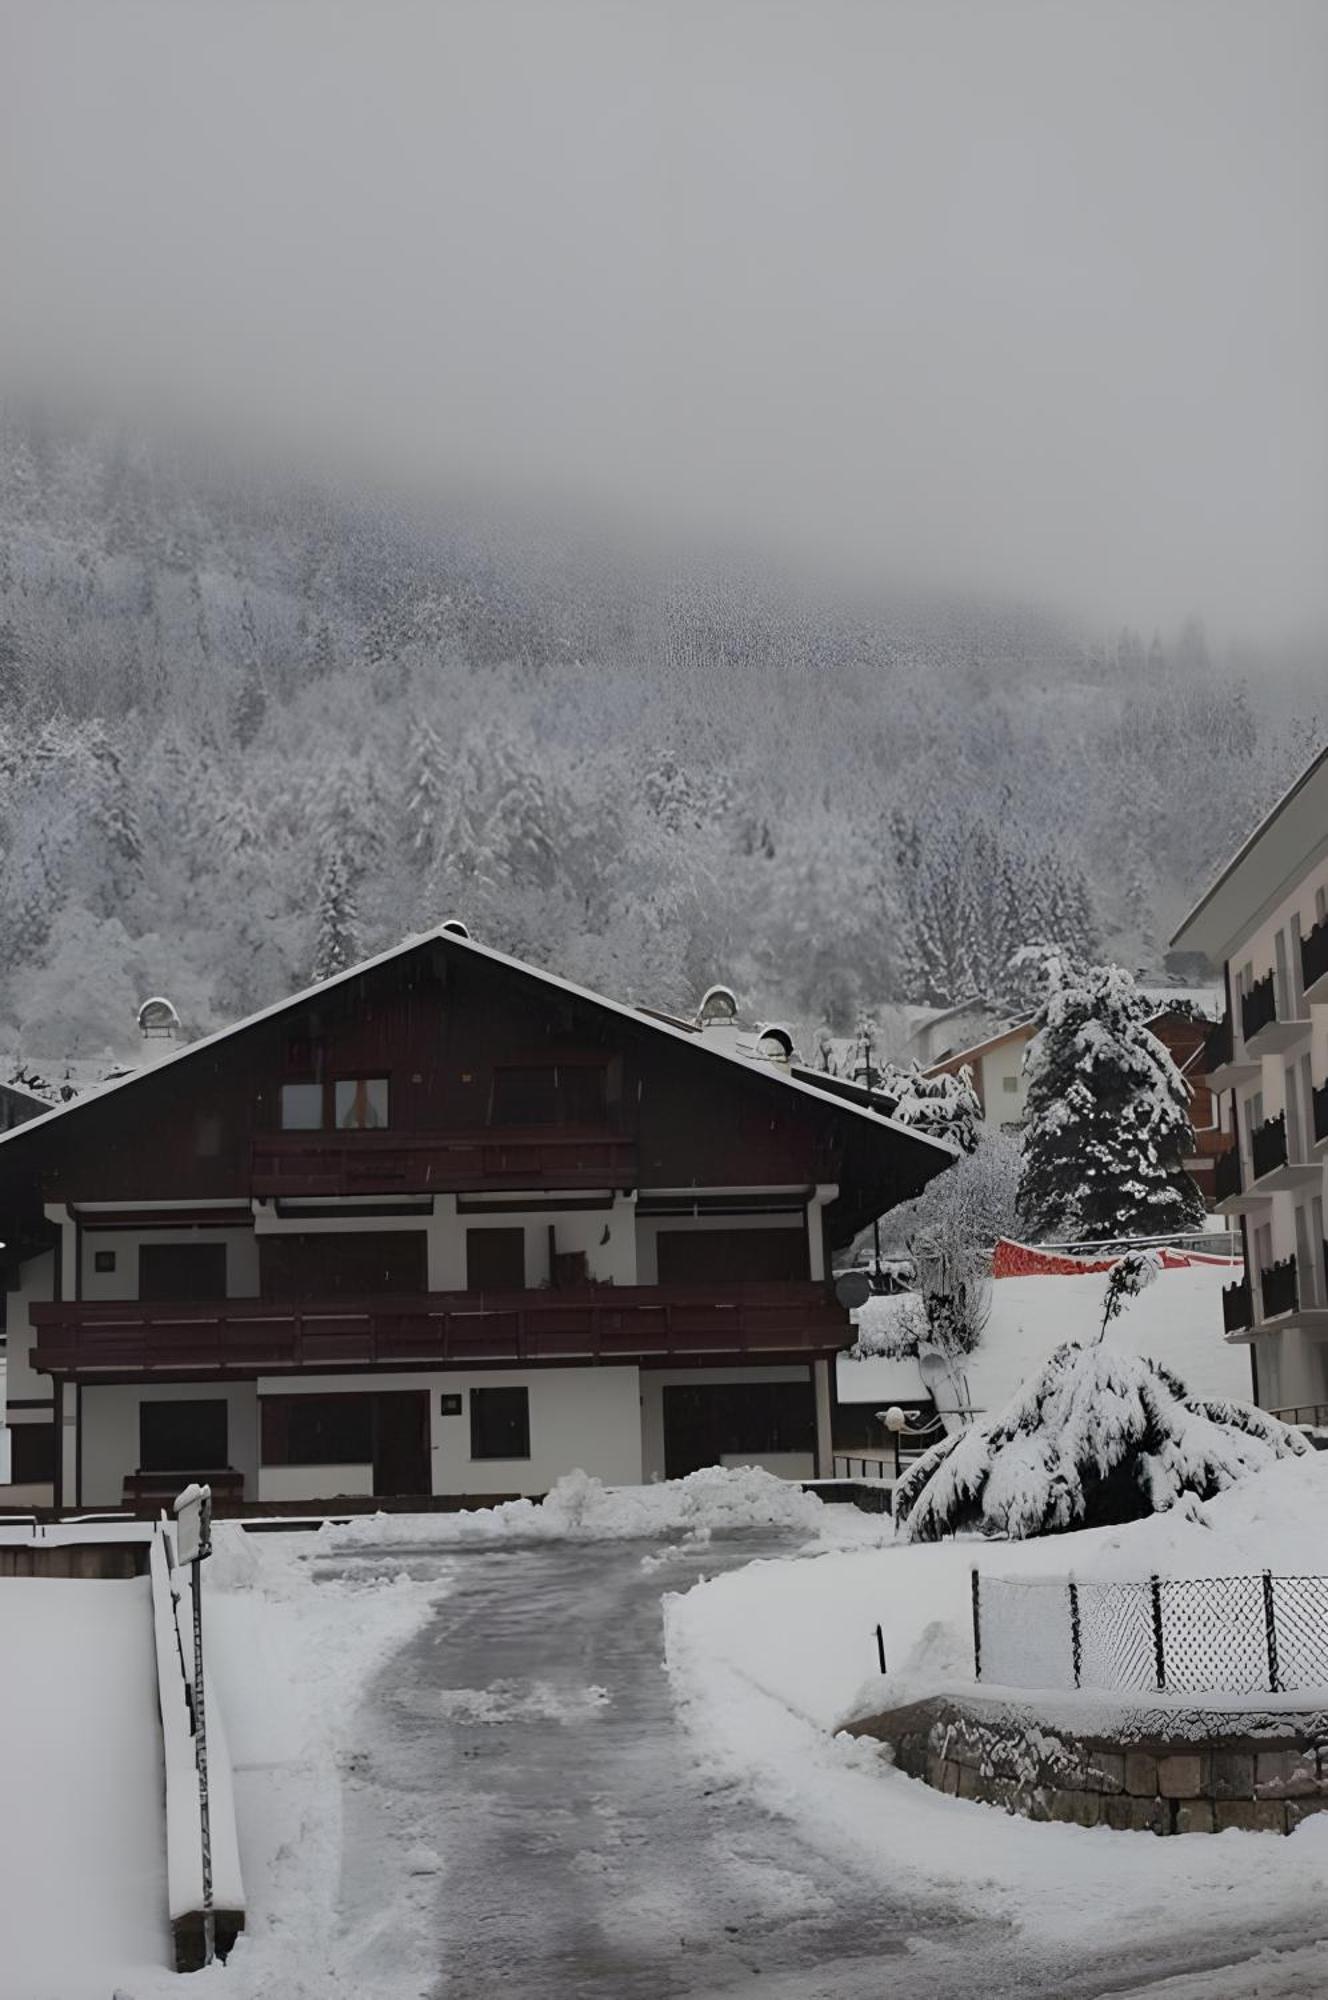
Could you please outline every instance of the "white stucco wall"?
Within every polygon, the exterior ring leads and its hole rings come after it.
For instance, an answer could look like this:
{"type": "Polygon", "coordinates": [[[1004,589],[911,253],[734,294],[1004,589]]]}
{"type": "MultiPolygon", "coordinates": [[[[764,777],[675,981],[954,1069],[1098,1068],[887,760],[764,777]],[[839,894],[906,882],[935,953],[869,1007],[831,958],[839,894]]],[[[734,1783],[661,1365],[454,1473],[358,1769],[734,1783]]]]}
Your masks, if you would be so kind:
{"type": "Polygon", "coordinates": [[[245,1476],[244,1498],[257,1498],[258,1458],[257,1403],[254,1383],[155,1383],[149,1384],[87,1386],[82,1391],[82,1489],[76,1493],[71,1479],[66,1484],[66,1504],[88,1507],[120,1506],[125,1476],[139,1468],[139,1407],[145,1401],[226,1400],[228,1404],[228,1453],[230,1466],[245,1476]]]}
{"type": "Polygon", "coordinates": [[[135,1300],[138,1296],[138,1251],[143,1244],[201,1245],[224,1244],[226,1251],[226,1297],[250,1298],[259,1296],[259,1271],[257,1243],[252,1228],[243,1223],[236,1227],[176,1229],[158,1228],[99,1230],[85,1227],[82,1233],[82,1298],[97,1301],[135,1300]],[[115,1257],[115,1269],[106,1273],[95,1270],[97,1251],[111,1251],[115,1257]]]}
{"type": "Polygon", "coordinates": [[[280,1503],[371,1496],[373,1492],[373,1465],[338,1464],[325,1466],[259,1467],[257,1499],[261,1502],[280,1503]]]}

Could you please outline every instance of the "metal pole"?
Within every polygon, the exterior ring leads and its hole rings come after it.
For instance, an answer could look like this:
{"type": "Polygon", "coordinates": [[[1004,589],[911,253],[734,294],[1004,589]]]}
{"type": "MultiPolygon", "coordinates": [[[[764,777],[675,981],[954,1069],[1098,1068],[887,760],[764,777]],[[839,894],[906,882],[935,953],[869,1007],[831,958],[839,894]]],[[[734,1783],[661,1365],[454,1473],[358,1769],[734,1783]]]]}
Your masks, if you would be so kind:
{"type": "Polygon", "coordinates": [[[215,1958],[215,1930],[206,1724],[201,1582],[203,1557],[210,1551],[210,1500],[204,1499],[201,1510],[199,1545],[192,1562],[195,1745],[199,1792],[204,1940],[204,1966],[211,1965],[215,1958]]]}
{"type": "Polygon", "coordinates": [[[1068,1584],[1071,1626],[1074,1686],[1079,1689],[1081,1683],[1081,1630],[1078,1585],[1072,1578],[1068,1584]]]}
{"type": "Polygon", "coordinates": [[[880,1669],[883,1675],[887,1672],[885,1648],[882,1626],[878,1623],[875,1629],[880,1669]]]}
{"type": "Polygon", "coordinates": [[[1265,1569],[1262,1578],[1262,1585],[1266,1643],[1270,1693],[1281,1693],[1280,1669],[1275,1619],[1273,1580],[1271,1572],[1265,1569]]]}
{"type": "Polygon", "coordinates": [[[971,1597],[975,1680],[981,1680],[981,1631],[980,1608],[980,1577],[978,1569],[974,1566],[971,1572],[971,1597]]]}
{"type": "Polygon", "coordinates": [[[1156,1684],[1158,1691],[1164,1691],[1166,1684],[1162,1617],[1161,1586],[1159,1577],[1155,1574],[1150,1578],[1150,1586],[1156,1684]]]}

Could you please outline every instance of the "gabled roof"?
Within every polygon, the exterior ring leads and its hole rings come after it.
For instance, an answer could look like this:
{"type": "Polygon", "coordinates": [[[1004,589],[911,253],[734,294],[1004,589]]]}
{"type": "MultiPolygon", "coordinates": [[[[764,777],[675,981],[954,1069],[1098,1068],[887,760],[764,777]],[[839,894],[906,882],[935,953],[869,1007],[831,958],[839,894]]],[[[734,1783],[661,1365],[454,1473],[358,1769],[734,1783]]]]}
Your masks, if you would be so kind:
{"type": "Polygon", "coordinates": [[[208,1036],[185,1045],[150,1066],[108,1082],[1,1135],[0,1150],[48,1129],[55,1121],[73,1117],[148,1078],[158,1079],[167,1071],[221,1045],[268,1020],[272,1020],[350,982],[427,947],[440,945],[510,970],[721,1063],[729,1064],[746,1076],[844,1114],[890,1129],[914,1144],[934,1149],[947,1163],[959,1155],[956,1147],[893,1119],[878,1105],[857,1104],[808,1080],[814,1072],[794,1074],[782,1066],[735,1052],[661,1015],[606,996],[474,940],[447,923],[408,938],[389,949],[310,986],[208,1036]]]}
{"type": "Polygon", "coordinates": [[[1186,917],[1171,939],[1172,948],[1202,951],[1211,959],[1218,959],[1258,925],[1264,911],[1274,905],[1310,856],[1328,845],[1328,748],[1326,744],[1251,834],[1186,917]]]}

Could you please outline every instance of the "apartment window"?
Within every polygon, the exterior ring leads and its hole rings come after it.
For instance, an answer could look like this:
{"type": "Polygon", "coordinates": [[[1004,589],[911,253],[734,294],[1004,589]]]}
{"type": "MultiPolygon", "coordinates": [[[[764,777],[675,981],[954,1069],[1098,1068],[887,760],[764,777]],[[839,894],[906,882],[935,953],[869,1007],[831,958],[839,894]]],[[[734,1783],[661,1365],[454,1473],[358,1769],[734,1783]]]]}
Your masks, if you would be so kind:
{"type": "Polygon", "coordinates": [[[110,1273],[116,1271],[116,1252],[112,1249],[98,1249],[94,1251],[93,1266],[95,1272],[101,1274],[110,1273]]]}
{"type": "Polygon", "coordinates": [[[371,1463],[374,1457],[372,1396],[349,1393],[340,1395],[275,1397],[262,1399],[262,1458],[265,1466],[309,1466],[371,1463]]]}
{"type": "Polygon", "coordinates": [[[1007,1094],[1015,1094],[1019,1086],[1019,1077],[1007,1074],[1002,1080],[1002,1089],[1007,1094]]]}
{"type": "Polygon", "coordinates": [[[470,1455],[473,1460],[528,1460],[530,1455],[529,1401],[528,1388],[522,1386],[474,1388],[470,1392],[470,1455]]]}
{"type": "Polygon", "coordinates": [[[523,1227],[481,1227],[466,1229],[467,1288],[472,1291],[519,1291],[525,1288],[525,1232],[523,1227]]]}
{"type": "Polygon", "coordinates": [[[362,1077],[337,1080],[334,1087],[335,1122],[338,1129],[353,1130],[381,1129],[388,1124],[388,1079],[384,1077],[362,1077]]]}
{"type": "Polygon", "coordinates": [[[286,1083],[281,1086],[280,1109],[281,1129],[286,1131],[317,1130],[323,1127],[323,1087],[321,1083],[286,1083]]]}
{"type": "Polygon", "coordinates": [[[1295,1018],[1302,1018],[1305,1014],[1303,971],[1301,954],[1302,936],[1299,913],[1294,911],[1290,919],[1290,971],[1292,1011],[1295,1018]]]}
{"type": "Polygon", "coordinates": [[[1328,889],[1320,885],[1315,892],[1315,907],[1316,925],[1328,919],[1328,889]]]}
{"type": "Polygon", "coordinates": [[[180,1300],[221,1300],[227,1296],[226,1249],[224,1244],[183,1243],[141,1244],[138,1253],[138,1298],[145,1301],[180,1300]]]}
{"type": "Polygon", "coordinates": [[[171,1401],[146,1401],[140,1404],[139,1470],[154,1472],[191,1473],[222,1470],[228,1467],[228,1406],[225,1398],[171,1401]]]}
{"type": "Polygon", "coordinates": [[[11,1426],[9,1431],[11,1450],[11,1480],[15,1485],[44,1484],[54,1482],[57,1450],[57,1426],[52,1423],[19,1423],[11,1426]]]}

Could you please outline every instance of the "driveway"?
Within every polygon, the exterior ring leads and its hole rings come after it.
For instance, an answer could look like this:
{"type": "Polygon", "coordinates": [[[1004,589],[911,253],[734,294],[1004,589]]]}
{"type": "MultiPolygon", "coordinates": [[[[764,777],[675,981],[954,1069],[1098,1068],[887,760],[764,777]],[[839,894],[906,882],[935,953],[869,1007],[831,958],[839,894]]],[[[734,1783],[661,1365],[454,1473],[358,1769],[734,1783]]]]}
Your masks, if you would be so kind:
{"type": "MultiPolygon", "coordinates": [[[[362,1709],[345,1790],[346,1835],[341,1907],[349,1965],[366,1995],[411,1995],[426,2000],[706,2000],[759,1994],[765,2000],[994,1999],[1028,1993],[1064,2000],[1144,1991],[1167,1974],[1238,1962],[1261,1943],[1309,1940],[1184,1935],[1182,1914],[1166,1946],[1123,1942],[1111,1961],[1032,1957],[1007,1925],[932,1906],[922,1912],[808,1850],[795,1826],[762,1813],[739,1788],[711,1784],[674,1717],[662,1662],[661,1596],[750,1559],[792,1551],[799,1536],[767,1530],[728,1534],[703,1546],[607,1543],[434,1553],[414,1547],[398,1566],[453,1582],[435,1620],[385,1666],[362,1709]]],[[[338,1559],[337,1570],[381,1564],[385,1551],[338,1559]]],[[[1222,1993],[1277,1992],[1236,1978],[1222,1993]]]]}

